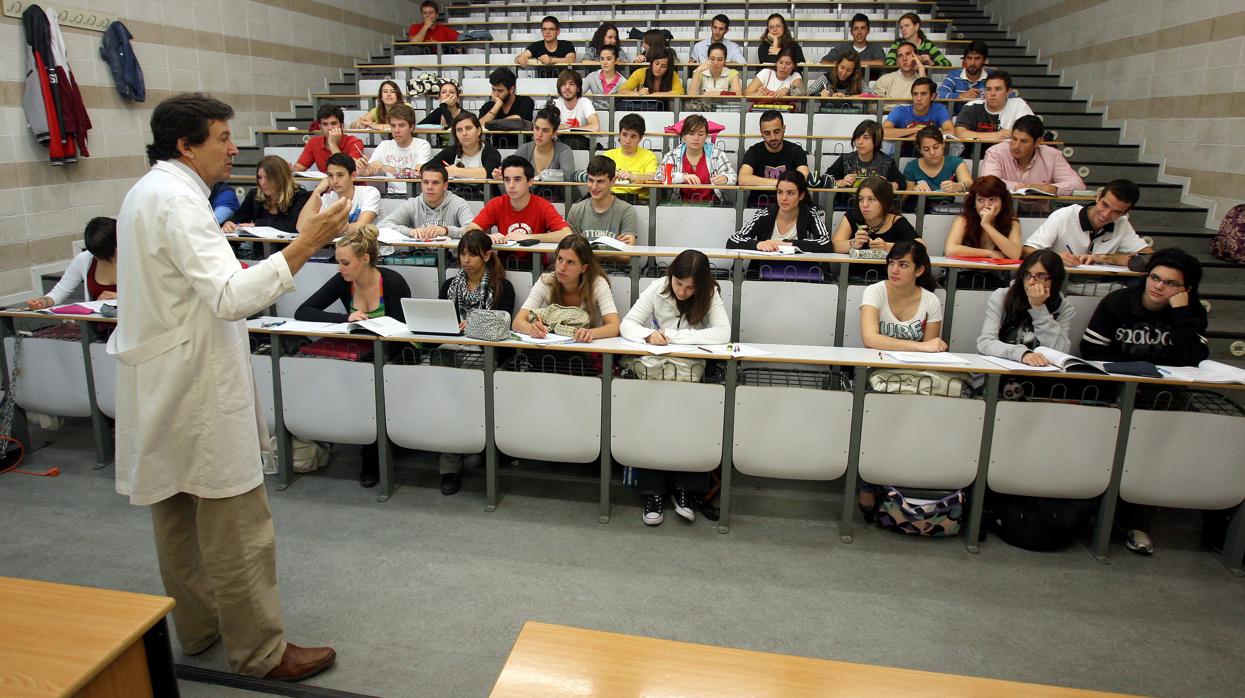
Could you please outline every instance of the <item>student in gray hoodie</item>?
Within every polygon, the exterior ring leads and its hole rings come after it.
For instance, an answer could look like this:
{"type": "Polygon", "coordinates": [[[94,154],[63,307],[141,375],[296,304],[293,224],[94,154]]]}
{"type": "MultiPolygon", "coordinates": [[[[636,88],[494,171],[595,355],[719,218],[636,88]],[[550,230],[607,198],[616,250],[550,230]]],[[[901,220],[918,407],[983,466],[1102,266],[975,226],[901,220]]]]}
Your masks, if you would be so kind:
{"type": "Polygon", "coordinates": [[[474,215],[466,201],[447,190],[448,176],[445,166],[434,161],[425,164],[421,169],[421,195],[408,200],[381,221],[378,227],[394,229],[408,236],[423,239],[445,236],[456,239],[462,236],[464,227],[473,220],[474,215]]]}

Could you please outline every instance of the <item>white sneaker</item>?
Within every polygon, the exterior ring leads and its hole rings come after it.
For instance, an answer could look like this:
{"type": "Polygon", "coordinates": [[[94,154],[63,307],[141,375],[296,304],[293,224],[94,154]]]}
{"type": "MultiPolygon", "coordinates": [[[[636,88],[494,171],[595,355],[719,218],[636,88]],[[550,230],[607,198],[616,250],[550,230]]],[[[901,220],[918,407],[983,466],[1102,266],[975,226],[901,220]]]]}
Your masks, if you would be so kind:
{"type": "Polygon", "coordinates": [[[695,522],[694,497],[687,489],[678,488],[674,492],[671,498],[676,513],[681,517],[689,522],[695,522]]]}
{"type": "Polygon", "coordinates": [[[1134,529],[1126,532],[1125,541],[1126,547],[1133,552],[1142,555],[1149,555],[1153,554],[1154,550],[1153,542],[1150,536],[1144,531],[1134,529]]]}
{"type": "Polygon", "coordinates": [[[642,519],[645,524],[651,526],[655,526],[660,524],[664,521],[663,508],[663,499],[662,495],[650,495],[644,497],[644,507],[642,519]]]}

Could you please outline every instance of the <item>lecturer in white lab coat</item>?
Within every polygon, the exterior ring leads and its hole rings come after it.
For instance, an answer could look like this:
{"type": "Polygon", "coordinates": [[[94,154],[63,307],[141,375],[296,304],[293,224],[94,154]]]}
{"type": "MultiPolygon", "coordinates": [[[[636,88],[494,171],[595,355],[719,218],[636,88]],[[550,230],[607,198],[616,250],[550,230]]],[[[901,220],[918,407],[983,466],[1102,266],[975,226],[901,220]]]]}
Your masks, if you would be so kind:
{"type": "Polygon", "coordinates": [[[231,139],[229,121],[235,113],[229,105],[202,94],[182,94],[159,103],[151,117],[153,144],[147,147],[152,167],[125,196],[118,219],[118,325],[107,346],[117,363],[116,489],[136,505],[151,505],[160,572],[167,593],[177,601],[173,611],[178,640],[186,654],[198,654],[222,638],[231,669],[245,675],[296,681],[328,668],[336,658],[332,648],[304,648],[286,642],[276,580],[274,530],[263,481],[260,450],[267,448],[267,431],[257,403],[244,319],[295,288],[293,277],[311,255],[344,228],[349,201],[328,208],[301,226],[298,238],[268,259],[243,270],[217,225],[208,197],[212,185],[229,177],[237,150],[231,139]]]}

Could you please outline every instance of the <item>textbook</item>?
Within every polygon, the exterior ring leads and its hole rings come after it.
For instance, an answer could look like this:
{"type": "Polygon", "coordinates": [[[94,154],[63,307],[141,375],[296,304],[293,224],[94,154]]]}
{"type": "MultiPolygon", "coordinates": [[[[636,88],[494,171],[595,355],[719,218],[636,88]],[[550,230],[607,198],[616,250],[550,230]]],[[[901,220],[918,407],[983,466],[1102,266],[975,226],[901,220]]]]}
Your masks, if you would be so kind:
{"type": "Polygon", "coordinates": [[[1191,382],[1224,383],[1232,383],[1245,384],[1245,370],[1237,367],[1211,360],[1204,360],[1195,367],[1185,366],[1158,366],[1159,372],[1166,378],[1191,382]]]}
{"type": "Polygon", "coordinates": [[[272,227],[264,226],[249,226],[247,227],[240,227],[235,231],[235,235],[239,237],[253,237],[263,239],[291,240],[297,237],[297,234],[284,231],[272,227]]]}
{"type": "Polygon", "coordinates": [[[360,321],[332,324],[320,331],[327,333],[349,333],[360,330],[384,337],[390,337],[408,332],[406,324],[388,316],[383,316],[360,321]]]}
{"type": "Polygon", "coordinates": [[[1107,375],[1107,371],[1083,359],[1044,346],[1040,346],[1032,351],[1044,357],[1053,365],[1067,372],[1085,373],[1107,375]]]}
{"type": "Polygon", "coordinates": [[[985,355],[981,355],[981,358],[1002,368],[1017,371],[1025,371],[1044,372],[1061,371],[1059,367],[1053,365],[1039,366],[1033,366],[1003,358],[985,355]]]}
{"type": "Polygon", "coordinates": [[[1058,194],[1049,192],[1037,188],[1021,187],[1023,188],[1018,188],[1012,192],[1013,194],[1027,196],[1041,196],[1054,197],[1058,194]]]}
{"type": "Polygon", "coordinates": [[[619,251],[627,251],[631,249],[631,246],[616,238],[606,235],[601,235],[591,239],[590,242],[594,249],[601,249],[596,247],[599,245],[605,248],[610,248],[619,251]]]}

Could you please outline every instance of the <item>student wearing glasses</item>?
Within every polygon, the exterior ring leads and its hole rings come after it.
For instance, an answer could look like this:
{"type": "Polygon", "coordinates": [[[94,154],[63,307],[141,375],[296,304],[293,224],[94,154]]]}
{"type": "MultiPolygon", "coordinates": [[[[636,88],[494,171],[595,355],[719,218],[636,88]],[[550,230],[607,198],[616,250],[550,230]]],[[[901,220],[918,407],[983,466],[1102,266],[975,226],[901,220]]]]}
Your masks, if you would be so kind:
{"type": "MultiPolygon", "coordinates": [[[[1167,248],[1154,253],[1146,265],[1146,280],[1142,286],[1117,290],[1104,297],[1095,310],[1080,342],[1082,356],[1090,360],[1113,361],[1146,361],[1157,365],[1180,366],[1195,366],[1210,356],[1206,336],[1207,314],[1199,299],[1198,288],[1202,275],[1200,263],[1188,253],[1176,248],[1167,248]]],[[[1116,523],[1125,531],[1125,543],[1129,550],[1144,555],[1152,554],[1154,547],[1149,531],[1155,507],[1136,505],[1121,501],[1116,523]]]]}
{"type": "Polygon", "coordinates": [[[1066,274],[1062,260],[1051,250],[1042,250],[1031,255],[1022,262],[1011,285],[994,291],[988,299],[985,319],[977,343],[978,353],[1019,362],[1039,368],[1048,364],[1047,358],[1033,351],[1040,346],[1067,353],[1071,350],[1070,328],[1077,309],[1060,293],[1066,274]]]}

